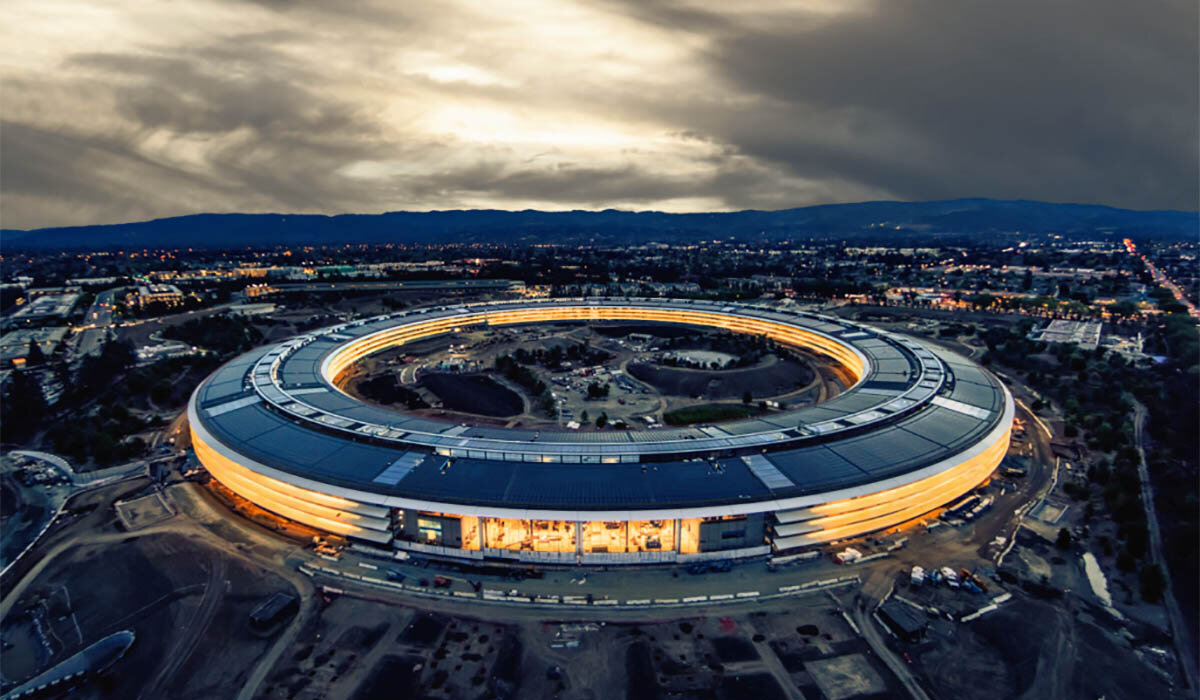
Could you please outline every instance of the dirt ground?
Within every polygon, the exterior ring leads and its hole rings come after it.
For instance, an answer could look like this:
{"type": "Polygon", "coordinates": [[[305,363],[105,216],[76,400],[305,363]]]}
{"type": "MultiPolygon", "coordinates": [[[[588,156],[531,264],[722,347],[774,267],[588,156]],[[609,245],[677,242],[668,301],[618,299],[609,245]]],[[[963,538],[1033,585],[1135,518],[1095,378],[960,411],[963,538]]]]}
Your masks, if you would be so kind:
{"type": "Polygon", "coordinates": [[[284,653],[258,696],[265,698],[375,700],[381,698],[597,698],[727,698],[880,699],[902,692],[894,677],[823,598],[812,598],[786,612],[757,612],[663,620],[604,622],[545,619],[546,612],[504,613],[506,622],[489,621],[466,615],[469,610],[423,610],[333,593],[319,614],[284,653]]]}
{"type": "Polygon", "coordinates": [[[12,560],[32,541],[51,515],[49,495],[37,491],[38,487],[25,487],[9,474],[0,475],[0,539],[0,567],[12,560]]]}
{"type": "Polygon", "coordinates": [[[137,638],[116,671],[76,690],[73,698],[119,698],[154,697],[193,698],[229,697],[239,689],[253,661],[263,653],[271,641],[251,632],[247,619],[252,609],[273,592],[292,589],[287,583],[263,569],[250,566],[177,534],[152,534],[140,538],[80,545],[55,558],[24,591],[0,623],[4,649],[3,670],[5,681],[20,682],[108,634],[130,628],[137,638]]]}
{"type": "Polygon", "coordinates": [[[444,407],[453,411],[476,413],[494,417],[508,417],[520,414],[525,407],[521,396],[486,375],[459,375],[443,373],[430,373],[422,376],[421,384],[440,398],[444,407]]]}
{"type": "Polygon", "coordinates": [[[665,395],[722,399],[741,398],[747,390],[756,398],[767,398],[790,393],[811,383],[815,378],[815,373],[810,366],[788,360],[779,360],[772,356],[756,366],[739,369],[717,370],[702,370],[664,366],[641,362],[628,364],[628,372],[637,379],[653,386],[665,395]]]}
{"type": "Polygon", "coordinates": [[[1111,620],[1103,611],[1070,604],[1066,606],[1021,598],[970,623],[936,623],[931,630],[931,640],[911,653],[923,673],[924,684],[939,698],[1005,699],[1014,698],[1159,698],[1186,697],[1168,686],[1166,671],[1158,668],[1154,659],[1143,659],[1144,663],[1137,663],[1128,641],[1115,634],[1111,620]]]}
{"type": "MultiPolygon", "coordinates": [[[[180,515],[129,534],[120,527],[111,502],[135,497],[146,485],[143,479],[72,504],[73,524],[48,537],[66,548],[37,572],[2,619],[0,669],[10,681],[21,680],[108,632],[133,628],[138,640],[110,674],[76,692],[84,698],[214,698],[235,696],[265,658],[255,698],[380,698],[559,698],[566,700],[605,698],[868,700],[906,696],[898,678],[824,596],[817,595],[766,604],[759,609],[658,611],[658,620],[627,615],[601,623],[584,611],[497,608],[459,601],[415,601],[365,589],[305,597],[296,626],[259,636],[249,630],[248,613],[274,591],[292,591],[274,557],[296,545],[270,546],[247,531],[274,538],[272,532],[208,511],[170,491],[180,515]],[[200,523],[229,546],[183,535],[189,522],[200,523]],[[261,569],[238,555],[266,562],[261,569]]],[[[1115,621],[1109,613],[1075,593],[1041,601],[1018,587],[1008,586],[1015,596],[996,611],[967,623],[930,618],[929,640],[913,645],[888,642],[907,657],[929,696],[938,699],[1185,697],[1172,687],[1153,630],[1115,621]]],[[[1036,553],[1032,542],[1013,551],[1036,553]]]]}

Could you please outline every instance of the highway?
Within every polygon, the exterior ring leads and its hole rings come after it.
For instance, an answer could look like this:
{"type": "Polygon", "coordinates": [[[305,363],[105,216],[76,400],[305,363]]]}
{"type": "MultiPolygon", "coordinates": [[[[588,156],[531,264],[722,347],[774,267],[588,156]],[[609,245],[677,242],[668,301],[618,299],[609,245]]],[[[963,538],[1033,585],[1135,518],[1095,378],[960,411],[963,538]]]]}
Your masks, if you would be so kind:
{"type": "Polygon", "coordinates": [[[1128,252],[1141,260],[1151,274],[1156,283],[1170,291],[1176,300],[1186,308],[1189,315],[1200,320],[1200,312],[1179,286],[1142,254],[1136,251],[1136,246],[1130,239],[1126,238],[1123,242],[1128,252]]]}
{"type": "Polygon", "coordinates": [[[123,291],[124,287],[118,287],[100,292],[93,303],[84,316],[84,325],[78,328],[75,343],[75,358],[81,358],[88,355],[98,355],[108,335],[108,329],[112,326],[114,309],[117,293],[123,291]]]}
{"type": "Polygon", "coordinates": [[[112,324],[114,307],[117,293],[123,290],[122,286],[100,292],[84,317],[85,324],[101,328],[107,327],[112,324]]]}

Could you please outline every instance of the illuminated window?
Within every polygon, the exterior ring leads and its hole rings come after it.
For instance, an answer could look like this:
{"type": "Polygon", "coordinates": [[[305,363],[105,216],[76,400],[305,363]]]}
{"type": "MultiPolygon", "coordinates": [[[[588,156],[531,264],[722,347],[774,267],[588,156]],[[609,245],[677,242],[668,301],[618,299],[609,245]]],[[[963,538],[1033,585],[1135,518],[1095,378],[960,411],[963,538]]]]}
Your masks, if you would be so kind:
{"type": "Polygon", "coordinates": [[[418,525],[419,539],[432,543],[437,543],[441,542],[442,534],[442,525],[441,521],[422,518],[418,518],[417,525],[418,525]]]}

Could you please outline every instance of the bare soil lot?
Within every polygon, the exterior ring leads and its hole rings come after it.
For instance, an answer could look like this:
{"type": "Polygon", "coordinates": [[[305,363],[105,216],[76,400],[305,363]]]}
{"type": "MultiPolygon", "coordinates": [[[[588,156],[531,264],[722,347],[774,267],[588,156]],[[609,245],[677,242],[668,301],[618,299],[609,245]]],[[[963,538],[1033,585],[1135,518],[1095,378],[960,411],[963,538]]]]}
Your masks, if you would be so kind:
{"type": "Polygon", "coordinates": [[[748,390],[754,398],[767,398],[787,394],[810,384],[816,376],[814,370],[807,365],[789,360],[770,360],[760,366],[725,370],[701,370],[663,366],[642,362],[630,363],[626,369],[632,376],[652,386],[665,395],[672,396],[701,397],[712,399],[741,398],[748,390]]]}
{"type": "Polygon", "coordinates": [[[419,383],[434,393],[443,402],[443,406],[451,410],[493,417],[507,417],[517,415],[523,411],[524,403],[519,395],[485,375],[477,374],[464,375],[443,373],[423,374],[419,383]]]}
{"type": "Polygon", "coordinates": [[[309,625],[283,656],[259,694],[265,698],[347,698],[351,700],[374,700],[382,698],[473,698],[486,696],[489,691],[496,697],[520,697],[503,693],[519,685],[521,646],[512,626],[445,614],[423,612],[409,608],[339,596],[332,599],[319,618],[309,625]]]}
{"type": "Polygon", "coordinates": [[[1165,672],[1156,671],[1152,659],[1143,664],[1136,663],[1137,654],[1129,648],[1129,641],[1114,633],[1115,624],[1099,607],[1087,607],[1069,599],[1058,605],[1019,596],[1009,604],[970,623],[936,622],[931,629],[930,639],[912,652],[925,684],[940,697],[967,697],[981,700],[1009,698],[1160,698],[1185,697],[1169,686],[1165,672]]]}
{"type": "Polygon", "coordinates": [[[81,545],[63,553],[42,570],[0,623],[6,650],[3,672],[7,681],[20,682],[113,632],[132,628],[137,638],[127,655],[103,677],[76,690],[73,697],[94,698],[176,697],[185,698],[232,697],[271,641],[250,633],[248,614],[268,593],[291,588],[282,579],[174,534],[156,534],[134,539],[81,545]]]}
{"type": "Polygon", "coordinates": [[[48,506],[47,498],[18,483],[10,475],[6,474],[0,478],[0,547],[0,566],[5,565],[25,549],[38,533],[52,514],[48,506]]]}

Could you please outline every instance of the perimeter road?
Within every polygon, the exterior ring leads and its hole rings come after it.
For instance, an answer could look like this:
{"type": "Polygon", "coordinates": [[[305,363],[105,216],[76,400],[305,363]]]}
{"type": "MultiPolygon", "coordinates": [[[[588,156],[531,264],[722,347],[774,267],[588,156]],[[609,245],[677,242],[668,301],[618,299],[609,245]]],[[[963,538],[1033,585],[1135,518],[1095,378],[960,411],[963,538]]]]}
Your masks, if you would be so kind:
{"type": "Polygon", "coordinates": [[[896,657],[879,633],[865,606],[875,606],[875,601],[865,598],[859,598],[859,604],[845,610],[833,594],[828,595],[839,607],[839,612],[847,613],[859,629],[860,634],[874,652],[888,667],[915,700],[931,700],[904,662],[896,657]]]}
{"type": "Polygon", "coordinates": [[[1164,592],[1164,603],[1166,608],[1168,625],[1181,670],[1188,688],[1194,688],[1193,664],[1197,661],[1191,651],[1182,613],[1174,594],[1167,563],[1162,551],[1161,535],[1154,502],[1154,495],[1143,448],[1144,424],[1147,414],[1145,406],[1135,400],[1135,444],[1139,457],[1138,469],[1141,495],[1147,519],[1151,557],[1153,562],[1160,567],[1165,581],[1164,592]]]}

